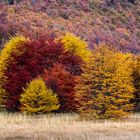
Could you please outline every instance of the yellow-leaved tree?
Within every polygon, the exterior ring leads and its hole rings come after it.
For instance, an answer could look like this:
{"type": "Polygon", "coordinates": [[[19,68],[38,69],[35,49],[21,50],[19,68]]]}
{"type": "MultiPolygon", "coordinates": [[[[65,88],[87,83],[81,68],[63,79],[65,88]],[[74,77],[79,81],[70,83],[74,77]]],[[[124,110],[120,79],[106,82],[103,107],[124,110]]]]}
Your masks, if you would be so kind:
{"type": "Polygon", "coordinates": [[[20,47],[26,43],[29,40],[22,36],[17,36],[15,37],[11,37],[10,41],[6,43],[3,49],[1,50],[0,55],[0,104],[4,104],[3,103],[5,100],[6,96],[6,92],[4,88],[3,87],[4,82],[5,84],[7,77],[6,79],[5,72],[8,68],[8,61],[11,60],[12,60],[12,55],[10,54],[15,53],[17,54],[17,56],[21,54],[22,52],[17,51],[17,48],[20,47]]]}
{"type": "Polygon", "coordinates": [[[42,80],[44,79],[39,78],[37,79],[36,79],[30,82],[27,86],[27,88],[25,88],[23,94],[21,94],[21,98],[20,100],[21,104],[22,108],[21,106],[21,111],[31,114],[48,113],[52,112],[50,111],[58,110],[60,105],[59,104],[57,97],[57,95],[53,93],[53,91],[51,89],[47,88],[44,81],[42,80]]]}
{"type": "Polygon", "coordinates": [[[134,81],[133,80],[136,91],[135,89],[135,95],[134,93],[135,97],[134,102],[135,103],[135,107],[134,111],[139,112],[140,110],[140,55],[136,55],[138,56],[134,56],[133,65],[132,66],[133,70],[133,74],[132,74],[134,81]]]}
{"type": "Polygon", "coordinates": [[[73,54],[81,57],[82,60],[86,61],[86,62],[90,60],[91,51],[88,49],[88,45],[87,45],[86,41],[85,41],[81,39],[79,38],[81,37],[76,37],[75,35],[71,33],[68,33],[59,40],[64,44],[64,48],[69,51],[73,54]]]}
{"type": "Polygon", "coordinates": [[[95,49],[90,61],[83,67],[83,73],[81,76],[75,89],[76,91],[76,100],[77,100],[79,104],[78,109],[82,117],[89,119],[94,119],[92,118],[101,119],[107,119],[111,118],[115,119],[124,117],[128,114],[133,110],[133,103],[131,103],[131,101],[134,97],[134,89],[135,91],[133,84],[132,71],[131,66],[132,58],[131,54],[124,54],[120,52],[118,52],[114,49],[104,44],[102,44],[95,49]]]}

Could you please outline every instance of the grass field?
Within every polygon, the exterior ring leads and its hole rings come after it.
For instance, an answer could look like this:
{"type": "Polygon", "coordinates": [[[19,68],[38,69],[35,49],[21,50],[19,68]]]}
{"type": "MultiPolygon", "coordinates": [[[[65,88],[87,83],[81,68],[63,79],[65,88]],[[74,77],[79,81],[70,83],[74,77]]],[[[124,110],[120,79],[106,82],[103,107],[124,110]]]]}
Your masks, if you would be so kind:
{"type": "Polygon", "coordinates": [[[78,121],[78,116],[74,115],[67,114],[63,114],[48,116],[44,115],[36,117],[23,115],[21,114],[14,114],[0,113],[0,140],[140,140],[140,115],[134,115],[129,118],[126,120],[121,121],[117,122],[109,121],[78,121]]]}

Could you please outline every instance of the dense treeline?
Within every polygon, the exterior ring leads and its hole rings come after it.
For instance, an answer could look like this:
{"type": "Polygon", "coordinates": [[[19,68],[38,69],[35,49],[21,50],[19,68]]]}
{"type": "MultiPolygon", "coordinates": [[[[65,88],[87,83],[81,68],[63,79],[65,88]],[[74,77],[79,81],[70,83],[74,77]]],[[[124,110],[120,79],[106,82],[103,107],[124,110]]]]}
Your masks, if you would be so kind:
{"type": "Polygon", "coordinates": [[[133,112],[140,111],[140,31],[140,0],[63,0],[30,0],[26,1],[18,0],[2,0],[0,3],[0,86],[0,107],[3,107],[5,110],[14,112],[16,111],[25,112],[30,114],[69,112],[78,113],[82,118],[89,119],[97,118],[98,119],[122,118],[133,112]]]}
{"type": "Polygon", "coordinates": [[[99,118],[97,119],[121,118],[127,116],[129,113],[140,110],[139,91],[140,69],[139,56],[135,56],[129,53],[123,53],[111,46],[104,44],[99,44],[94,50],[90,51],[86,41],[68,32],[66,35],[58,38],[52,38],[47,36],[36,39],[32,39],[21,36],[12,37],[4,46],[0,53],[0,104],[8,111],[19,111],[38,114],[39,113],[62,112],[77,112],[83,117],[88,119],[99,118]]]}

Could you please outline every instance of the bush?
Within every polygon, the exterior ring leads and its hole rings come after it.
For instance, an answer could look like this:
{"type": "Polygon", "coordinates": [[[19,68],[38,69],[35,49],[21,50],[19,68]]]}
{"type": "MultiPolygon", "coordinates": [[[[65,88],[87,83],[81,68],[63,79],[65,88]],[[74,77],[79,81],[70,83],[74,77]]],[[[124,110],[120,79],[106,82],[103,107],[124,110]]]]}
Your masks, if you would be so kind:
{"type": "Polygon", "coordinates": [[[58,109],[59,107],[59,105],[57,97],[52,91],[52,90],[47,88],[44,81],[40,78],[38,79],[36,79],[32,81],[28,84],[26,90],[25,88],[22,95],[21,93],[21,97],[20,101],[22,106],[21,109],[21,111],[28,113],[34,114],[33,113],[37,114],[42,113],[50,113],[50,112],[58,109]]]}
{"type": "Polygon", "coordinates": [[[81,114],[81,116],[86,118],[89,119],[97,118],[98,119],[107,119],[112,118],[114,119],[123,117],[133,110],[133,103],[129,102],[134,98],[134,89],[132,81],[132,73],[131,64],[132,60],[130,54],[122,54],[121,52],[117,52],[114,50],[110,48],[105,45],[102,45],[95,49],[95,53],[92,57],[90,62],[83,68],[83,74],[82,74],[76,87],[76,100],[78,100],[79,104],[79,105],[78,109],[81,114]]]}

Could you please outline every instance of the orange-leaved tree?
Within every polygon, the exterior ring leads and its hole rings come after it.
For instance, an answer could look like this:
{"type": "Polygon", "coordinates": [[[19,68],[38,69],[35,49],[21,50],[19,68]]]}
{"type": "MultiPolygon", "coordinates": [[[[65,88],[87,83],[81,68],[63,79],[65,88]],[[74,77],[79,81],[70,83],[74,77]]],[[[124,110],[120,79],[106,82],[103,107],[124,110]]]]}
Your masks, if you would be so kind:
{"type": "Polygon", "coordinates": [[[118,52],[112,47],[108,47],[107,45],[103,44],[102,44],[95,49],[90,61],[83,67],[83,73],[81,76],[75,89],[76,91],[76,99],[79,103],[78,109],[81,114],[81,116],[86,118],[89,119],[97,118],[98,119],[107,119],[112,118],[114,119],[123,117],[133,110],[133,103],[131,103],[131,101],[134,97],[133,93],[134,91],[134,87],[132,81],[133,81],[132,74],[132,70],[130,66],[131,64],[132,58],[131,54],[124,54],[120,52],[118,52]]]}
{"type": "Polygon", "coordinates": [[[134,101],[135,107],[134,111],[139,112],[140,110],[140,56],[138,55],[139,56],[134,56],[133,59],[133,64],[132,62],[133,66],[132,64],[133,72],[133,74],[132,74],[134,81],[133,82],[136,90],[135,91],[135,95],[134,93],[135,96],[134,101]]]}

